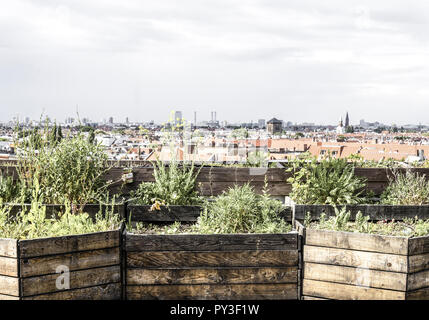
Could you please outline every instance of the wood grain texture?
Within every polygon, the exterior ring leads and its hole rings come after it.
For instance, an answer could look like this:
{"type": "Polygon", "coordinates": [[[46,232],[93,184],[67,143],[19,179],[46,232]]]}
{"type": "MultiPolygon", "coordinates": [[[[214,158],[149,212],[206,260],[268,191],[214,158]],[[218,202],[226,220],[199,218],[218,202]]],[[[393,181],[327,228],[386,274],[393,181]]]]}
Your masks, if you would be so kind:
{"type": "Polygon", "coordinates": [[[409,240],[409,250],[408,254],[411,255],[415,255],[420,254],[429,253],[429,236],[425,236],[421,237],[411,238],[409,240]]]}
{"type": "Polygon", "coordinates": [[[40,275],[55,274],[57,267],[61,265],[67,266],[70,271],[81,270],[98,267],[105,266],[119,265],[120,261],[120,252],[119,248],[101,249],[92,251],[88,251],[66,254],[24,259],[20,260],[21,277],[39,276],[40,275]]]}
{"type": "MultiPolygon", "coordinates": [[[[198,183],[197,189],[200,194],[204,196],[214,196],[219,195],[231,188],[237,185],[241,186],[247,183],[254,188],[255,193],[259,194],[263,193],[264,186],[264,182],[254,181],[248,182],[202,182],[198,183]]],[[[292,190],[291,184],[284,182],[271,182],[268,184],[269,194],[275,196],[284,196],[289,194],[292,190]]]]}
{"type": "Polygon", "coordinates": [[[177,221],[186,222],[195,222],[200,215],[202,208],[198,206],[175,206],[161,207],[161,210],[150,211],[151,206],[137,205],[129,205],[127,208],[127,218],[129,218],[131,222],[145,222],[149,223],[158,222],[173,222],[177,221]]]}
{"type": "Polygon", "coordinates": [[[39,257],[49,255],[68,253],[116,247],[120,245],[120,233],[119,229],[114,231],[110,231],[87,234],[58,237],[45,238],[29,240],[22,240],[19,242],[20,248],[20,257],[22,258],[39,257]]]}
{"type": "Polygon", "coordinates": [[[202,235],[146,235],[126,234],[126,252],[141,251],[166,251],[170,250],[174,251],[179,250],[200,251],[204,250],[217,251],[248,250],[274,250],[278,249],[289,250],[297,249],[298,239],[296,231],[286,234],[224,234],[202,235]]]}
{"type": "Polygon", "coordinates": [[[14,258],[4,257],[0,257],[0,275],[2,275],[14,277],[18,277],[18,259],[14,258]]]}
{"type": "Polygon", "coordinates": [[[166,285],[181,284],[246,284],[269,283],[298,283],[298,271],[296,267],[288,268],[225,268],[177,269],[127,269],[127,285],[145,285],[162,284],[166,285]]]}
{"type": "Polygon", "coordinates": [[[406,297],[407,300],[429,300],[429,287],[424,288],[413,291],[407,292],[406,297]]]}
{"type": "MultiPolygon", "coordinates": [[[[350,219],[354,220],[358,212],[360,212],[365,216],[369,216],[371,220],[375,221],[388,220],[403,220],[406,218],[413,218],[417,216],[422,219],[429,219],[429,205],[414,206],[412,205],[380,205],[345,205],[347,211],[351,213],[350,219]]],[[[323,213],[327,216],[335,216],[335,211],[333,206],[329,205],[309,205],[295,204],[295,219],[303,221],[307,213],[310,213],[312,220],[318,220],[321,214],[323,213]]]]}
{"type": "Polygon", "coordinates": [[[113,283],[111,284],[77,289],[58,292],[39,295],[28,297],[23,297],[22,300],[121,300],[121,283],[113,283]]]}
{"type": "Polygon", "coordinates": [[[265,250],[263,251],[244,251],[202,252],[176,251],[142,252],[133,252],[127,253],[127,266],[135,268],[163,268],[192,267],[277,267],[298,266],[298,250],[265,250]]]}
{"type": "Polygon", "coordinates": [[[408,272],[412,273],[421,271],[429,269],[429,253],[424,253],[426,254],[412,255],[407,258],[409,263],[408,272]]]}
{"type": "Polygon", "coordinates": [[[7,257],[17,258],[18,253],[17,249],[18,245],[18,241],[14,239],[0,239],[0,256],[7,257]]]}
{"type": "Polygon", "coordinates": [[[236,284],[234,285],[171,285],[167,286],[163,285],[147,286],[127,286],[127,298],[130,300],[185,300],[189,299],[196,300],[205,300],[209,299],[214,300],[251,300],[274,299],[297,299],[297,284],[243,284],[245,285],[236,284]]]}
{"type": "MultiPolygon", "coordinates": [[[[120,282],[120,267],[118,264],[117,266],[105,267],[70,272],[70,289],[76,289],[108,284],[113,283],[120,282]]],[[[57,292],[58,291],[62,291],[57,288],[56,281],[60,274],[40,276],[27,278],[23,278],[21,282],[22,296],[29,296],[41,294],[57,292]]]]}
{"type": "Polygon", "coordinates": [[[407,273],[402,273],[390,272],[373,270],[362,268],[358,268],[339,266],[320,264],[310,263],[306,262],[304,268],[304,275],[305,279],[315,280],[340,283],[351,285],[362,286],[374,288],[387,289],[401,291],[407,291],[407,273]]]}
{"type": "Polygon", "coordinates": [[[307,296],[324,297],[322,298],[341,300],[405,300],[405,292],[372,288],[360,286],[313,280],[307,279],[303,279],[303,295],[307,296]]]}
{"type": "Polygon", "coordinates": [[[311,262],[315,263],[364,268],[375,270],[399,272],[406,273],[408,270],[407,256],[377,253],[371,252],[342,249],[312,246],[304,245],[304,263],[311,262]]]}
{"type": "Polygon", "coordinates": [[[303,296],[302,295],[301,300],[328,300],[330,299],[315,297],[307,296],[303,296]]]}
{"type": "Polygon", "coordinates": [[[12,277],[0,275],[0,294],[7,295],[15,296],[19,296],[19,279],[16,277],[12,277]]]}
{"type": "Polygon", "coordinates": [[[429,287],[429,270],[419,271],[421,272],[412,273],[408,274],[408,290],[410,291],[424,288],[429,287]]]}
{"type": "Polygon", "coordinates": [[[345,232],[326,230],[307,229],[305,241],[306,245],[337,248],[350,249],[354,250],[374,252],[404,255],[408,255],[408,239],[405,237],[398,237],[359,233],[345,232]]]}
{"type": "Polygon", "coordinates": [[[5,295],[0,293],[0,301],[11,300],[19,300],[19,297],[15,296],[5,295]]]}

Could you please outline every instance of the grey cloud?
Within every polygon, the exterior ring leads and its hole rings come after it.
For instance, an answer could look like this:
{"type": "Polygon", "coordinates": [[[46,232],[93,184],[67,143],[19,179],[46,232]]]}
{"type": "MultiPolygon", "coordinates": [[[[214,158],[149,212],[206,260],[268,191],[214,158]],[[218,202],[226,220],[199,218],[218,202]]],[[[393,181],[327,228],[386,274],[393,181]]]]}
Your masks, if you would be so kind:
{"type": "Polygon", "coordinates": [[[225,0],[142,1],[138,0],[15,0],[1,5],[0,21],[0,120],[6,120],[19,113],[37,117],[44,108],[59,120],[74,112],[75,105],[79,103],[81,115],[91,117],[95,120],[112,115],[117,118],[133,117],[137,120],[165,120],[172,109],[182,108],[185,116],[192,117],[193,111],[198,110],[202,117],[214,108],[229,121],[248,121],[263,117],[276,116],[285,120],[330,123],[336,122],[340,112],[347,108],[353,119],[364,118],[390,122],[412,122],[425,117],[429,96],[423,93],[429,84],[427,53],[429,4],[416,0],[407,1],[333,0],[251,0],[247,1],[225,0]],[[409,112],[401,115],[404,105],[409,112]]]}

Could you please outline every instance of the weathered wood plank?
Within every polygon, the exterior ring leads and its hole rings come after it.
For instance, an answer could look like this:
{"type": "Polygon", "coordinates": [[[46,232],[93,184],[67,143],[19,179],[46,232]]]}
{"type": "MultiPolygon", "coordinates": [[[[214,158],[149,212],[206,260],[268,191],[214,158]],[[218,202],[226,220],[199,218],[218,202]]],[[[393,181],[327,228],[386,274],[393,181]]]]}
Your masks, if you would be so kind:
{"type": "Polygon", "coordinates": [[[19,242],[20,248],[20,257],[23,258],[36,257],[48,255],[68,253],[116,247],[120,244],[120,230],[115,230],[111,231],[69,236],[45,238],[29,240],[22,240],[19,242]]]}
{"type": "Polygon", "coordinates": [[[179,250],[200,251],[206,250],[215,251],[248,250],[290,250],[297,249],[298,241],[296,232],[292,232],[287,234],[222,234],[200,235],[144,235],[126,234],[126,251],[130,252],[137,251],[166,251],[171,250],[175,251],[179,250]]]}
{"type": "Polygon", "coordinates": [[[164,268],[189,267],[273,267],[294,266],[298,265],[298,250],[275,250],[253,251],[242,251],[202,252],[176,251],[142,252],[135,252],[127,253],[127,263],[128,267],[139,268],[143,267],[148,268],[164,268]]]}
{"type": "Polygon", "coordinates": [[[2,275],[14,277],[18,277],[18,259],[14,258],[6,257],[0,257],[0,275],[2,275]]]}
{"type": "Polygon", "coordinates": [[[9,300],[19,300],[19,297],[15,296],[6,295],[2,294],[0,294],[0,301],[9,300]]]}
{"type": "MultiPolygon", "coordinates": [[[[292,175],[281,168],[254,168],[232,167],[202,167],[197,177],[196,182],[246,182],[251,181],[264,182],[265,176],[269,182],[273,181],[280,182],[284,182],[292,175]]],[[[133,180],[140,183],[144,181],[148,182],[152,182],[155,180],[153,176],[153,167],[148,167],[146,168],[133,168],[133,180]]],[[[122,178],[123,168],[112,168],[104,177],[105,180],[111,180],[116,181],[122,178]]]]}
{"type": "MultiPolygon", "coordinates": [[[[212,182],[214,183],[206,182],[199,182],[197,189],[201,195],[206,196],[215,196],[221,194],[231,188],[237,185],[241,186],[248,182],[212,182]]],[[[285,182],[270,182],[268,186],[268,193],[273,196],[277,195],[282,196],[288,195],[292,189],[291,185],[285,182]]],[[[253,187],[255,192],[261,195],[264,188],[264,182],[250,181],[249,185],[253,187]]]]}
{"type": "Polygon", "coordinates": [[[200,172],[197,178],[197,182],[209,182],[213,181],[220,182],[244,182],[251,181],[264,182],[265,178],[270,182],[285,182],[290,176],[291,178],[291,173],[286,172],[283,168],[270,168],[258,167],[250,168],[228,167],[215,167],[211,168],[207,167],[203,167],[200,172]]]}
{"type": "MultiPolygon", "coordinates": [[[[76,289],[108,284],[113,283],[120,282],[120,267],[118,264],[117,266],[105,267],[84,270],[69,272],[70,285],[70,289],[76,289]]],[[[57,288],[57,280],[60,274],[55,274],[51,275],[39,276],[37,277],[23,278],[21,284],[22,296],[29,296],[55,292],[63,290],[57,288]]]]}
{"type": "Polygon", "coordinates": [[[415,255],[420,254],[429,253],[429,236],[424,236],[422,237],[411,238],[408,240],[409,244],[409,250],[408,254],[411,255],[415,255]]]}
{"type": "Polygon", "coordinates": [[[408,271],[411,273],[417,272],[429,269],[429,253],[424,253],[426,254],[414,255],[408,257],[409,266],[408,271]]]}
{"type": "Polygon", "coordinates": [[[186,222],[194,222],[197,220],[201,213],[202,208],[199,206],[175,206],[161,207],[161,210],[150,211],[151,206],[135,205],[129,205],[127,208],[127,218],[129,218],[131,222],[173,222],[177,221],[186,222]]]}
{"type": "Polygon", "coordinates": [[[68,267],[70,271],[81,270],[98,267],[106,266],[119,265],[120,261],[120,250],[118,246],[117,248],[103,249],[91,251],[86,251],[74,253],[33,258],[20,259],[20,268],[22,277],[38,276],[40,275],[55,274],[58,266],[63,265],[68,267]]]}
{"type": "Polygon", "coordinates": [[[312,296],[330,299],[345,300],[405,300],[405,292],[390,290],[372,288],[361,286],[351,285],[306,279],[303,279],[303,295],[308,296],[312,296]]]}
{"type": "Polygon", "coordinates": [[[245,284],[268,283],[298,283],[298,271],[296,267],[288,268],[228,268],[184,269],[127,269],[127,285],[180,284],[245,284]]]}
{"type": "Polygon", "coordinates": [[[406,297],[407,300],[429,300],[429,287],[425,287],[427,288],[423,288],[413,291],[407,292],[406,297]]]}
{"type": "Polygon", "coordinates": [[[17,248],[18,246],[18,241],[14,239],[0,239],[0,256],[7,257],[17,258],[18,254],[17,248]]]}
{"type": "MultiPolygon", "coordinates": [[[[394,178],[392,169],[386,168],[355,168],[354,171],[355,175],[365,178],[369,181],[388,182],[389,178],[394,178]]],[[[405,174],[407,170],[416,173],[420,175],[426,175],[426,178],[429,178],[429,172],[428,168],[395,168],[395,172],[396,171],[402,174],[405,174]]]]}
{"type": "Polygon", "coordinates": [[[111,284],[77,289],[58,292],[39,295],[28,297],[23,297],[22,300],[121,300],[121,283],[113,283],[111,284]]]}
{"type": "Polygon", "coordinates": [[[274,299],[297,299],[297,284],[237,284],[235,285],[165,285],[143,286],[127,286],[127,298],[130,300],[174,300],[179,299],[184,300],[188,299],[197,300],[217,299],[226,300],[251,300],[274,299]]]}
{"type": "Polygon", "coordinates": [[[12,277],[0,275],[0,295],[2,294],[4,295],[19,296],[19,279],[16,277],[12,277]]]}
{"type": "Polygon", "coordinates": [[[385,253],[403,255],[408,255],[408,239],[405,237],[398,237],[359,233],[346,232],[310,229],[307,228],[305,241],[306,245],[311,245],[315,246],[339,248],[373,252],[385,253]]]}
{"type": "Polygon", "coordinates": [[[322,264],[327,264],[344,266],[364,268],[375,270],[401,272],[405,274],[408,270],[407,256],[386,254],[362,251],[358,251],[343,249],[321,247],[305,245],[304,248],[304,263],[310,262],[322,264]]]}
{"type": "Polygon", "coordinates": [[[315,297],[307,296],[303,296],[302,295],[301,300],[328,300],[330,299],[315,297]]]}
{"type": "Polygon", "coordinates": [[[400,291],[407,291],[407,273],[388,272],[384,271],[372,270],[365,268],[359,268],[339,266],[312,263],[306,262],[304,268],[304,275],[305,279],[333,282],[366,287],[395,290],[400,291]]]}
{"type": "Polygon", "coordinates": [[[429,287],[429,270],[424,270],[422,271],[408,274],[408,286],[407,288],[409,291],[429,287]]]}
{"type": "MultiPolygon", "coordinates": [[[[365,216],[369,216],[371,220],[375,221],[388,220],[403,220],[406,218],[413,218],[417,216],[422,219],[429,219],[429,205],[413,206],[415,205],[380,205],[345,205],[346,209],[351,213],[350,219],[354,220],[358,212],[360,212],[365,216]]],[[[321,214],[324,213],[328,216],[335,216],[335,211],[333,206],[329,205],[309,205],[295,204],[295,219],[303,221],[308,212],[313,220],[318,220],[321,214]]]]}

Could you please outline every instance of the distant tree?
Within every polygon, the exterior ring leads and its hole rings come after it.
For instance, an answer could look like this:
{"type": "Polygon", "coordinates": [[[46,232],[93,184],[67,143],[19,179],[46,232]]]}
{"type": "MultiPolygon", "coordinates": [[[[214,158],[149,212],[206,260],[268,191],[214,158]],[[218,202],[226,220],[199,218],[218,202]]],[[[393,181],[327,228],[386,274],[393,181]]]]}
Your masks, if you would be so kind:
{"type": "Polygon", "coordinates": [[[338,135],[337,138],[337,142],[344,142],[346,139],[346,137],[342,135],[338,135]]]}
{"type": "Polygon", "coordinates": [[[245,128],[240,128],[238,129],[234,129],[232,133],[231,134],[232,137],[236,139],[245,139],[249,137],[249,133],[247,129],[245,128]]]}
{"type": "Polygon", "coordinates": [[[354,133],[355,131],[353,126],[347,126],[346,129],[346,133],[354,133]]]}
{"type": "Polygon", "coordinates": [[[296,134],[295,132],[294,139],[298,139],[304,137],[304,134],[301,132],[297,132],[296,134]]]}

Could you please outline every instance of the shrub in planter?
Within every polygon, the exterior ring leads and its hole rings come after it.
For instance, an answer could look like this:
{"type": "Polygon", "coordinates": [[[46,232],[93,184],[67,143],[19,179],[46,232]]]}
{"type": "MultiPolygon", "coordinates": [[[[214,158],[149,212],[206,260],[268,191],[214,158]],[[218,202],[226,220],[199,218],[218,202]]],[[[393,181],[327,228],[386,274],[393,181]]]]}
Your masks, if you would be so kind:
{"type": "Polygon", "coordinates": [[[58,139],[53,138],[53,131],[46,126],[42,131],[28,133],[26,139],[17,142],[20,160],[17,168],[21,187],[26,197],[18,199],[18,203],[31,202],[36,179],[39,186],[37,196],[42,197],[45,204],[60,204],[67,203],[82,207],[88,203],[96,203],[104,198],[108,185],[102,178],[108,169],[107,158],[102,146],[90,142],[83,134],[79,133],[75,136],[58,139]]]}
{"type": "Polygon", "coordinates": [[[292,172],[293,176],[287,180],[292,184],[292,192],[289,194],[293,201],[300,204],[329,204],[333,205],[342,204],[352,204],[365,203],[367,200],[363,193],[366,184],[364,179],[354,175],[354,166],[343,159],[337,159],[328,157],[318,162],[313,158],[307,158],[295,160],[287,170],[288,172],[292,172]]]}
{"type": "Polygon", "coordinates": [[[247,184],[242,187],[235,187],[216,199],[213,203],[207,204],[202,215],[194,225],[188,225],[177,222],[173,225],[157,227],[139,223],[131,234],[126,234],[126,291],[127,299],[298,299],[298,234],[277,215],[283,208],[278,201],[269,199],[267,195],[257,196],[247,184]]]}
{"type": "Polygon", "coordinates": [[[121,299],[120,243],[121,239],[120,220],[114,213],[97,215],[94,222],[87,214],[71,214],[71,208],[66,206],[66,210],[56,219],[46,218],[46,207],[37,202],[33,202],[30,209],[14,216],[10,215],[7,207],[0,205],[0,299],[104,299],[121,299]]]}
{"type": "MultiPolygon", "coordinates": [[[[399,220],[416,217],[417,216],[422,219],[429,219],[429,183],[424,175],[407,171],[403,174],[397,171],[393,171],[393,177],[389,177],[389,184],[381,196],[380,203],[366,204],[349,204],[345,205],[346,209],[351,212],[351,219],[355,219],[356,215],[360,212],[364,215],[368,215],[371,220],[390,220],[394,219],[399,220]]],[[[310,214],[311,217],[318,218],[323,212],[328,216],[335,216],[335,207],[330,205],[322,204],[294,204],[292,206],[294,219],[302,222],[306,214],[310,214]]]]}
{"type": "Polygon", "coordinates": [[[142,182],[138,187],[136,191],[131,192],[130,204],[128,207],[128,216],[133,222],[158,221],[172,222],[177,220],[188,221],[195,221],[200,213],[203,201],[196,191],[196,179],[201,168],[196,169],[193,164],[189,167],[183,166],[179,166],[179,162],[172,160],[167,168],[162,161],[153,162],[155,182],[142,182]]]}
{"type": "Polygon", "coordinates": [[[398,172],[394,172],[394,177],[390,179],[389,184],[381,196],[381,204],[400,205],[425,205],[429,204],[429,183],[425,175],[420,175],[417,173],[413,173],[407,170],[406,173],[402,174],[398,172]]]}
{"type": "Polygon", "coordinates": [[[298,221],[297,225],[304,237],[303,258],[303,277],[302,294],[304,298],[333,299],[399,300],[408,299],[429,299],[429,261],[427,244],[429,240],[429,222],[417,219],[406,219],[402,221],[388,221],[371,222],[359,212],[353,221],[350,221],[350,212],[344,208],[340,210],[336,209],[336,215],[328,218],[323,213],[317,222],[306,219],[304,228],[298,221]]]}

